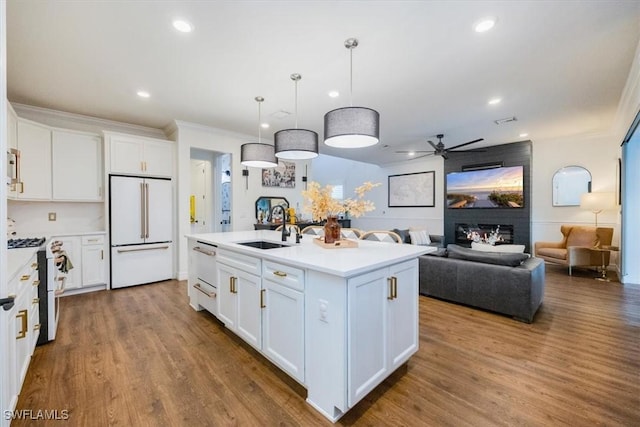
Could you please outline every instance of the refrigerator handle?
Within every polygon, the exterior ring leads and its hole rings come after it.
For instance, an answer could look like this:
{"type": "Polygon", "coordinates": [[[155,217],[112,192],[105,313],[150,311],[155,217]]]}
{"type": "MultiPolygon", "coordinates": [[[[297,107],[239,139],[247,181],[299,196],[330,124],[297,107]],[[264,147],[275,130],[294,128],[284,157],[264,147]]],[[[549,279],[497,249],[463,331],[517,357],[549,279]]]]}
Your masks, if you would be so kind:
{"type": "Polygon", "coordinates": [[[144,192],[145,194],[144,184],[140,182],[140,210],[141,214],[140,223],[140,238],[143,239],[145,238],[145,203],[144,192]]]}
{"type": "Polygon", "coordinates": [[[145,183],[145,238],[149,238],[149,187],[148,183],[145,183]]]}

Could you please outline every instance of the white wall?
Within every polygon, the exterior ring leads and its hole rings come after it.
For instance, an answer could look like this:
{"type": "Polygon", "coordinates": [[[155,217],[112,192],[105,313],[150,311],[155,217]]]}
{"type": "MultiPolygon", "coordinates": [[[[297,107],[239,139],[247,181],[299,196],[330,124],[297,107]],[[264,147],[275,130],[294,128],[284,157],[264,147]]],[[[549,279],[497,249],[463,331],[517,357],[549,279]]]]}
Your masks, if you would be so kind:
{"type": "MultiPolygon", "coordinates": [[[[594,225],[595,217],[591,211],[584,210],[577,206],[552,206],[552,179],[556,171],[565,166],[574,165],[581,166],[589,170],[592,176],[592,192],[616,192],[616,179],[618,160],[620,156],[619,141],[611,134],[585,134],[547,140],[537,140],[533,141],[532,178],[532,242],[561,240],[560,224],[573,224],[594,225]]],[[[598,226],[610,226],[615,228],[614,241],[619,241],[619,209],[602,212],[598,217],[598,226]]]]}
{"type": "Polygon", "coordinates": [[[352,227],[364,230],[390,230],[394,228],[404,228],[413,227],[426,228],[431,234],[443,234],[444,211],[443,206],[443,161],[441,157],[437,156],[423,158],[383,167],[345,159],[322,155],[313,160],[313,170],[308,181],[316,181],[323,185],[333,185],[340,184],[344,185],[344,198],[355,197],[354,189],[366,181],[379,182],[383,184],[366,194],[366,198],[374,202],[376,209],[359,218],[352,218],[352,227]],[[388,208],[388,176],[391,175],[420,172],[435,171],[435,208],[388,208]]]}

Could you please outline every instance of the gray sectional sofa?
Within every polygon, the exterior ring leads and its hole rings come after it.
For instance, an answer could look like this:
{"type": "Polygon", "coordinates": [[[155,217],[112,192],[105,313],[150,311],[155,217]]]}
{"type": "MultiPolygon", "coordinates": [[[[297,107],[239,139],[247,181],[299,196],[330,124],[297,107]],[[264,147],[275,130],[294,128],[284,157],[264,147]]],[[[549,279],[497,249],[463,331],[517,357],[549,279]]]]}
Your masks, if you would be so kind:
{"type": "Polygon", "coordinates": [[[441,249],[435,254],[422,255],[419,259],[419,289],[421,294],[484,309],[511,316],[520,321],[531,323],[543,299],[545,283],[545,268],[543,260],[523,254],[488,252],[482,252],[450,244],[446,250],[441,249]]]}

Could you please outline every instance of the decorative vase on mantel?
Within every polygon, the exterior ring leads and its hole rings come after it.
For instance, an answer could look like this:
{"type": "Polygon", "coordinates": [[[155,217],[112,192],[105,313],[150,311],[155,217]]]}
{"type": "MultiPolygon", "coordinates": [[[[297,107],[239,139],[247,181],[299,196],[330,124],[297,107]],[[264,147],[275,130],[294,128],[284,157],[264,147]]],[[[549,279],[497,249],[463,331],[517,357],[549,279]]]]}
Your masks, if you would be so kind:
{"type": "Polygon", "coordinates": [[[327,220],[324,226],[324,242],[328,244],[332,244],[340,240],[341,234],[341,227],[337,220],[337,216],[328,216],[327,220]]]}

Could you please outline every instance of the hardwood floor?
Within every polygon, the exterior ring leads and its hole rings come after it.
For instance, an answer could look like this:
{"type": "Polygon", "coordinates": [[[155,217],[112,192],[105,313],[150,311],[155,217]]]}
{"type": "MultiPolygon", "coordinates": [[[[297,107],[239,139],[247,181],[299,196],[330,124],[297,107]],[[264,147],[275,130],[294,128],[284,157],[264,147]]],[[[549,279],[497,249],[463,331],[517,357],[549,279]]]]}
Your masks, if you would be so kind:
{"type": "MultiPolygon", "coordinates": [[[[389,425],[462,426],[562,425],[583,426],[599,425],[640,426],[640,287],[594,281],[594,272],[577,270],[571,278],[563,268],[547,265],[546,295],[533,324],[525,324],[503,316],[420,296],[420,350],[414,357],[350,411],[336,424],[371,426],[389,425]]],[[[68,426],[211,426],[332,425],[304,401],[305,390],[232,334],[209,313],[193,311],[188,305],[185,282],[169,282],[62,298],[61,317],[57,341],[36,348],[18,404],[17,410],[69,410],[68,426]]],[[[14,420],[12,426],[59,425],[59,421],[14,420]]]]}

